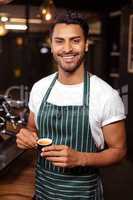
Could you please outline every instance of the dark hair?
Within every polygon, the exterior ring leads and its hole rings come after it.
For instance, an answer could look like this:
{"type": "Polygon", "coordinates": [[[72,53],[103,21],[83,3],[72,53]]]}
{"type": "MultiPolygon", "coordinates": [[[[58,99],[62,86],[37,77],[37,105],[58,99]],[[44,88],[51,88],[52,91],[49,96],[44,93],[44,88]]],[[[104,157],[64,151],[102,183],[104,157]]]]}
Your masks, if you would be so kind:
{"type": "Polygon", "coordinates": [[[50,36],[52,36],[53,31],[56,24],[62,23],[69,24],[74,24],[79,25],[82,29],[85,37],[85,41],[88,37],[89,30],[89,26],[87,22],[79,13],[75,12],[68,10],[70,11],[68,11],[65,13],[56,15],[55,20],[54,18],[54,22],[51,26],[49,30],[50,32],[50,36]]]}

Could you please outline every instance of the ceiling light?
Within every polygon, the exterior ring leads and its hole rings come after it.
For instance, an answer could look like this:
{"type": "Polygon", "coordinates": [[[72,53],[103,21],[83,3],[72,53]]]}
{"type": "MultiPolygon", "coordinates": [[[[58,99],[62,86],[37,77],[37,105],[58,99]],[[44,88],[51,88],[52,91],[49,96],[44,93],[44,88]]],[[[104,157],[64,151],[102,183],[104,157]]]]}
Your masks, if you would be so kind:
{"type": "Polygon", "coordinates": [[[52,16],[51,13],[48,12],[45,16],[45,18],[47,21],[51,20],[52,16]]]}
{"type": "Polygon", "coordinates": [[[2,21],[0,22],[6,22],[10,19],[8,17],[4,16],[2,16],[0,20],[2,21]]]}
{"type": "Polygon", "coordinates": [[[6,35],[7,31],[5,28],[6,27],[2,24],[0,24],[0,36],[2,36],[6,35]]]}
{"type": "Polygon", "coordinates": [[[44,7],[42,10],[42,14],[45,15],[47,11],[44,7]]]}
{"type": "Polygon", "coordinates": [[[45,0],[41,7],[41,14],[42,20],[43,20],[46,21],[44,20],[48,21],[52,19],[54,13],[55,7],[53,1],[54,0],[45,0]]]}
{"type": "Polygon", "coordinates": [[[23,42],[23,38],[22,37],[18,37],[17,36],[16,41],[17,46],[22,46],[24,41],[23,42]]]}
{"type": "Polygon", "coordinates": [[[49,52],[49,49],[47,47],[43,47],[40,49],[40,53],[45,54],[49,52]]]}
{"type": "MultiPolygon", "coordinates": [[[[10,22],[13,23],[26,23],[26,19],[22,18],[10,18],[10,22]]],[[[42,23],[41,19],[29,19],[29,23],[34,24],[41,24],[42,23]]]]}
{"type": "Polygon", "coordinates": [[[26,30],[27,28],[27,26],[26,25],[14,24],[5,24],[5,29],[12,30],[26,30]]]}

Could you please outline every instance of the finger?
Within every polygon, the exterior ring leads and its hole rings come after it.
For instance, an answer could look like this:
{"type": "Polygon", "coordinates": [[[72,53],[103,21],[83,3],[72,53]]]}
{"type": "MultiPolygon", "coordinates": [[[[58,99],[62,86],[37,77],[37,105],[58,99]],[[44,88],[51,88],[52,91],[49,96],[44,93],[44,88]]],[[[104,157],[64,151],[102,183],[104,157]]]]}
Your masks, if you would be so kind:
{"type": "Polygon", "coordinates": [[[22,139],[18,138],[16,139],[16,143],[22,145],[26,147],[30,147],[29,146],[25,141],[26,140],[20,140],[22,139]]]}
{"type": "Polygon", "coordinates": [[[53,162],[55,162],[66,163],[66,157],[47,157],[46,160],[53,162]]]}
{"type": "Polygon", "coordinates": [[[42,151],[46,151],[44,152],[49,151],[58,151],[62,150],[68,146],[62,145],[53,145],[46,147],[42,148],[42,151]]]}
{"type": "Polygon", "coordinates": [[[33,145],[28,142],[27,141],[24,137],[23,139],[18,137],[16,141],[17,143],[22,145],[26,147],[27,148],[32,148],[33,145]]]}
{"type": "Polygon", "coordinates": [[[23,137],[24,137],[32,141],[36,142],[38,138],[37,135],[37,134],[38,133],[29,131],[25,131],[23,132],[22,133],[23,137]]]}
{"type": "Polygon", "coordinates": [[[16,141],[17,147],[22,149],[26,149],[30,147],[24,144],[20,141],[16,141]]]}
{"type": "Polygon", "coordinates": [[[31,134],[30,132],[28,135],[26,131],[26,133],[22,131],[16,135],[17,137],[21,142],[21,143],[25,144],[25,145],[30,147],[31,148],[32,148],[37,145],[37,143],[35,139],[31,134]]]}
{"type": "Polygon", "coordinates": [[[55,166],[64,168],[65,167],[70,167],[65,163],[53,162],[51,163],[55,166]]]}
{"type": "Polygon", "coordinates": [[[32,132],[32,134],[36,141],[39,139],[36,132],[32,132]]]}
{"type": "Polygon", "coordinates": [[[65,156],[65,153],[62,151],[45,151],[47,152],[42,152],[42,155],[45,157],[61,157],[65,156]]]}
{"type": "Polygon", "coordinates": [[[30,149],[25,146],[18,144],[20,145],[17,145],[18,148],[23,149],[30,149]]]}
{"type": "Polygon", "coordinates": [[[36,143],[33,143],[26,140],[28,139],[25,138],[17,137],[16,142],[18,144],[20,144],[26,147],[27,148],[34,148],[36,145],[36,143]]]}
{"type": "Polygon", "coordinates": [[[31,131],[28,129],[22,128],[18,134],[17,135],[21,137],[26,137],[30,138],[34,140],[37,140],[38,139],[37,132],[33,131],[31,131]]]}

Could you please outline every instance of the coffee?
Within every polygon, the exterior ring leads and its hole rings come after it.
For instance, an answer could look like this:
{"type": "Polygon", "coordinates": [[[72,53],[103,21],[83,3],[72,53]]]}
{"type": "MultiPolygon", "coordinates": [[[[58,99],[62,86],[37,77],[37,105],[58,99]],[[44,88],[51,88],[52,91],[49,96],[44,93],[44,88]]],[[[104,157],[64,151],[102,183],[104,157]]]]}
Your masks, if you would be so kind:
{"type": "Polygon", "coordinates": [[[44,147],[52,145],[52,139],[48,138],[40,138],[40,140],[39,138],[37,142],[38,146],[39,151],[40,150],[44,147]]]}
{"type": "Polygon", "coordinates": [[[52,141],[51,139],[47,138],[42,138],[40,139],[36,142],[40,145],[44,146],[51,145],[52,141]]]}

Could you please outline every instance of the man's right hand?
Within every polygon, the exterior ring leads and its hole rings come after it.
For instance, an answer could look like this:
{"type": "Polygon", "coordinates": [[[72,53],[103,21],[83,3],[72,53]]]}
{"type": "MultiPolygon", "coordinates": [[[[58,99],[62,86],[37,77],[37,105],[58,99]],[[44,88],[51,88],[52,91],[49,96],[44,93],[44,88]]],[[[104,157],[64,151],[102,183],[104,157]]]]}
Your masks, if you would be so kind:
{"type": "Polygon", "coordinates": [[[33,131],[28,130],[30,129],[23,128],[18,132],[20,133],[16,134],[17,140],[16,138],[17,147],[24,149],[35,148],[37,147],[37,142],[38,136],[37,138],[37,133],[33,131]]]}

